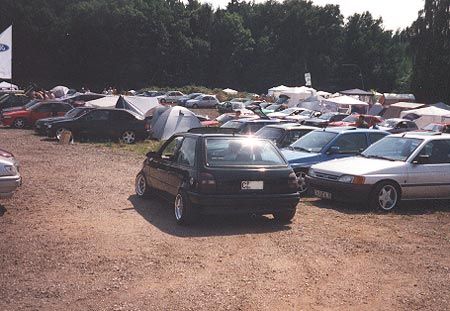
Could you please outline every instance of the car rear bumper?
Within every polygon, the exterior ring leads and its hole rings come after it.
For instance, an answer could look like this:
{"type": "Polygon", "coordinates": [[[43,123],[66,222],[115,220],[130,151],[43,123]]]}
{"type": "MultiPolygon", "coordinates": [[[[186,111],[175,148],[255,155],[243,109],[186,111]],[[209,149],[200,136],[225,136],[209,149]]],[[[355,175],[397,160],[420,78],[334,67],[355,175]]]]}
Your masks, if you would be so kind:
{"type": "Polygon", "coordinates": [[[13,196],[13,194],[18,187],[22,184],[22,180],[20,176],[7,176],[3,177],[0,177],[0,198],[9,198],[13,196]]]}
{"type": "Polygon", "coordinates": [[[326,192],[332,195],[330,199],[343,202],[366,202],[369,198],[370,193],[373,185],[360,185],[344,183],[333,181],[326,180],[307,176],[306,181],[307,185],[312,189],[312,193],[315,193],[315,190],[326,192]]]}
{"type": "Polygon", "coordinates": [[[244,214],[248,213],[263,214],[268,214],[281,211],[295,209],[300,199],[300,195],[297,193],[285,194],[260,194],[238,195],[205,195],[192,192],[188,192],[188,195],[192,203],[198,206],[201,214],[244,214]]]}

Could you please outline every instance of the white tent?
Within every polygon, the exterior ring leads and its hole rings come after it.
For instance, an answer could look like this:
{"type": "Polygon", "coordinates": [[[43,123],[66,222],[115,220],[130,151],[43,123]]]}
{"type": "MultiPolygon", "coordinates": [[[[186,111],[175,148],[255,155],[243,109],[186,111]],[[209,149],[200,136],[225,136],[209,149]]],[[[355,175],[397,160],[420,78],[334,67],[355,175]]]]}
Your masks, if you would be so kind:
{"type": "Polygon", "coordinates": [[[57,98],[63,97],[68,94],[69,90],[69,88],[64,86],[57,86],[50,90],[55,96],[57,98]]]}
{"type": "Polygon", "coordinates": [[[426,105],[425,104],[417,103],[403,102],[400,102],[393,104],[388,107],[383,114],[382,117],[386,119],[391,118],[399,118],[402,111],[416,109],[421,108],[426,105]]]}
{"type": "Polygon", "coordinates": [[[102,98],[86,102],[87,107],[88,106],[100,108],[111,108],[115,107],[117,108],[121,108],[133,111],[143,116],[151,109],[160,105],[156,97],[152,97],[130,96],[120,96],[110,95],[102,98]]]}
{"type": "Polygon", "coordinates": [[[328,98],[332,96],[332,93],[331,93],[324,91],[317,91],[317,95],[325,98],[328,98]]]}
{"type": "Polygon", "coordinates": [[[433,106],[441,109],[450,110],[450,106],[449,106],[446,104],[442,102],[439,102],[437,103],[431,106],[433,106]]]}
{"type": "Polygon", "coordinates": [[[378,115],[382,112],[384,108],[381,104],[377,102],[370,108],[367,114],[370,115],[374,116],[378,115]]]}
{"type": "Polygon", "coordinates": [[[279,96],[284,95],[290,98],[287,104],[290,107],[295,107],[300,102],[305,100],[313,96],[316,96],[317,92],[315,89],[303,86],[299,87],[291,87],[284,91],[280,92],[279,96]]]}
{"type": "Polygon", "coordinates": [[[420,129],[427,125],[434,122],[443,122],[450,117],[450,111],[445,109],[438,108],[433,106],[423,108],[410,110],[402,111],[400,115],[402,118],[410,114],[414,114],[420,117],[414,121],[420,129]]]}
{"type": "Polygon", "coordinates": [[[19,89],[18,86],[8,82],[3,81],[1,82],[0,83],[0,90],[17,90],[19,89]]]}
{"type": "Polygon", "coordinates": [[[359,100],[353,97],[344,95],[345,96],[341,96],[329,98],[325,100],[325,102],[330,104],[334,104],[338,106],[338,111],[343,112],[350,113],[354,112],[363,113],[367,113],[369,106],[369,104],[365,102],[359,100]]]}
{"type": "Polygon", "coordinates": [[[225,93],[230,95],[234,95],[238,94],[238,91],[237,91],[233,89],[227,88],[223,90],[224,93],[225,91],[225,93]]]}
{"type": "Polygon", "coordinates": [[[290,88],[284,85],[280,85],[280,86],[270,88],[269,90],[268,88],[268,94],[269,96],[280,97],[278,96],[282,93],[281,92],[289,90],[290,88]]]}
{"type": "Polygon", "coordinates": [[[152,129],[152,137],[159,140],[166,140],[173,135],[177,133],[185,132],[192,128],[200,127],[202,126],[198,118],[193,112],[186,108],[178,106],[170,108],[160,115],[152,129]]]}

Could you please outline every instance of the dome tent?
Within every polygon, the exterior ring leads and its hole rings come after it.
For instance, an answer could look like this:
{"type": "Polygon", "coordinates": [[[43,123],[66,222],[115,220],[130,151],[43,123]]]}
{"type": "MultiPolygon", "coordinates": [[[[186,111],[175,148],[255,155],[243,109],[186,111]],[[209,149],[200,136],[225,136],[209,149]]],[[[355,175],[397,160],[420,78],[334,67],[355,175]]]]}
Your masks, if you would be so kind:
{"type": "Polygon", "coordinates": [[[170,108],[160,115],[156,121],[152,129],[152,138],[159,140],[166,140],[173,135],[177,133],[185,132],[192,128],[201,127],[202,126],[198,118],[193,112],[186,108],[178,106],[170,108]]]}

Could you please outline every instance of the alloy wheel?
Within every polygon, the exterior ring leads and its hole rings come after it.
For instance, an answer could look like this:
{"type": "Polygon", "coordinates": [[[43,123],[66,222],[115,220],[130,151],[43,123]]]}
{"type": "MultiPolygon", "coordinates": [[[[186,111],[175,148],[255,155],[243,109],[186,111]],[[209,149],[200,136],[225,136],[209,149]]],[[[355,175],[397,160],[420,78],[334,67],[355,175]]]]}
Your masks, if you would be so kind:
{"type": "Polygon", "coordinates": [[[388,211],[394,208],[397,203],[398,197],[397,189],[392,185],[388,184],[387,184],[382,187],[378,193],[378,204],[381,209],[388,211]]]}
{"type": "Polygon", "coordinates": [[[125,131],[122,135],[122,141],[127,144],[131,144],[135,142],[136,136],[135,138],[135,133],[132,131],[125,131]]]}

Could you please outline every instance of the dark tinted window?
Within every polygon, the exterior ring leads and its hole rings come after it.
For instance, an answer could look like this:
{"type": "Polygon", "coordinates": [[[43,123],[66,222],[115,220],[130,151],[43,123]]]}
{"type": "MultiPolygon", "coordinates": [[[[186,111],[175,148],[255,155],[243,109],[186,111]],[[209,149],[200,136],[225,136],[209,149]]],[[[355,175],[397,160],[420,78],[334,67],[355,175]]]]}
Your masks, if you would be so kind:
{"type": "Polygon", "coordinates": [[[133,120],[134,118],[131,114],[125,111],[114,111],[112,117],[113,120],[118,121],[122,121],[133,120]]]}
{"type": "Polygon", "coordinates": [[[337,138],[334,144],[334,146],[340,147],[339,148],[339,152],[342,153],[358,153],[366,149],[367,145],[366,136],[364,133],[353,133],[349,134],[344,134],[337,138]]]}
{"type": "Polygon", "coordinates": [[[102,110],[95,110],[97,111],[93,111],[85,116],[85,120],[90,121],[104,121],[109,119],[109,117],[110,111],[102,110]]]}
{"type": "Polygon", "coordinates": [[[429,164],[433,164],[450,163],[450,140],[436,140],[428,143],[424,146],[419,155],[425,155],[429,157],[429,164]]]}
{"type": "Polygon", "coordinates": [[[187,166],[192,167],[195,165],[196,150],[196,144],[197,140],[196,139],[191,137],[186,137],[183,141],[180,149],[177,156],[177,161],[179,164],[187,166]]]}
{"type": "Polygon", "coordinates": [[[372,144],[385,137],[386,135],[382,133],[370,133],[369,136],[370,144],[372,144]]]}
{"type": "Polygon", "coordinates": [[[416,124],[412,122],[408,122],[408,127],[411,129],[418,129],[417,125],[416,124]]]}
{"type": "Polygon", "coordinates": [[[288,131],[282,143],[283,146],[287,146],[291,144],[296,141],[303,136],[308,133],[312,131],[310,130],[300,129],[302,130],[292,130],[288,131]]]}
{"type": "Polygon", "coordinates": [[[71,110],[72,108],[72,106],[68,104],[62,103],[60,104],[54,104],[54,107],[55,111],[60,112],[67,112],[71,110]]]}
{"type": "Polygon", "coordinates": [[[164,148],[161,153],[161,157],[164,159],[173,160],[174,157],[181,146],[181,143],[183,139],[183,137],[176,137],[168,143],[164,148]]]}
{"type": "Polygon", "coordinates": [[[283,134],[284,130],[279,128],[269,127],[263,127],[265,128],[261,128],[255,135],[255,136],[266,139],[273,140],[278,140],[283,134]]]}
{"type": "Polygon", "coordinates": [[[37,112],[50,112],[52,111],[51,104],[43,104],[41,105],[34,110],[37,112]]]}

